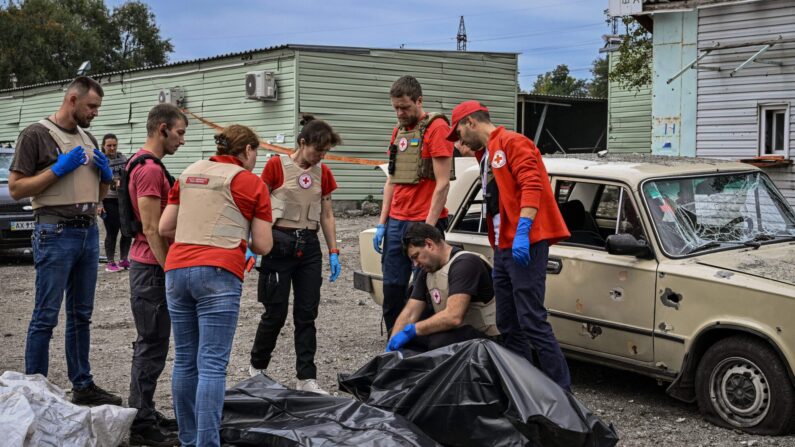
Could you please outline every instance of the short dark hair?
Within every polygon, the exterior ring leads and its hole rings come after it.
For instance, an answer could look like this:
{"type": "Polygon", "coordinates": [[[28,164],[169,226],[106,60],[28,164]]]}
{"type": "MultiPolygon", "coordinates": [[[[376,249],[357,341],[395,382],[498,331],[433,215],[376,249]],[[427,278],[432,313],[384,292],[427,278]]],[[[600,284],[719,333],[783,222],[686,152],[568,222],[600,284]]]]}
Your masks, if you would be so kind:
{"type": "Polygon", "coordinates": [[[483,123],[491,123],[490,115],[488,111],[479,110],[472,113],[467,116],[468,117],[476,121],[483,123]]]}
{"type": "Polygon", "coordinates": [[[395,98],[399,98],[407,95],[412,101],[416,102],[422,95],[422,88],[418,80],[414,77],[410,75],[404,75],[397,79],[392,85],[390,91],[390,97],[395,98]]]}
{"type": "Polygon", "coordinates": [[[188,120],[185,114],[175,105],[163,103],[155,106],[149,111],[146,124],[147,136],[154,136],[160,123],[166,123],[168,129],[172,128],[177,120],[180,119],[188,126],[188,120]]]}
{"type": "Polygon", "coordinates": [[[298,143],[303,139],[305,144],[313,146],[317,150],[322,151],[340,144],[342,140],[340,136],[333,129],[327,122],[320,120],[309,114],[303,114],[300,123],[303,126],[296,139],[298,143]]]}
{"type": "Polygon", "coordinates": [[[101,144],[103,148],[107,140],[112,139],[117,140],[118,143],[118,139],[116,135],[112,133],[108,133],[104,135],[102,139],[102,144],[101,144]]]}
{"type": "Polygon", "coordinates": [[[410,246],[417,247],[423,247],[427,238],[437,244],[442,243],[444,239],[440,230],[433,226],[423,222],[416,222],[409,225],[404,233],[402,240],[403,251],[407,253],[410,246]]]}
{"type": "Polygon", "coordinates": [[[78,76],[70,82],[66,90],[67,94],[71,91],[75,91],[80,98],[92,90],[96,92],[100,97],[104,97],[104,91],[100,84],[95,80],[87,76],[78,76]]]}

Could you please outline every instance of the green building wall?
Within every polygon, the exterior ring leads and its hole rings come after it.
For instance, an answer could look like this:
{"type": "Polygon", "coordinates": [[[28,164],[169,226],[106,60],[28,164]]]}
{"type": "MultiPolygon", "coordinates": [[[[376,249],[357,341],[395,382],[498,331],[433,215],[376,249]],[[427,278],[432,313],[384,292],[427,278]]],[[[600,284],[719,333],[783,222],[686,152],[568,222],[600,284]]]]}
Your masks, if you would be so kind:
{"type": "MultiPolygon", "coordinates": [[[[349,157],[386,161],[386,148],[396,119],[388,94],[392,82],[404,73],[416,76],[423,85],[425,110],[449,113],[456,104],[467,99],[479,100],[490,107],[494,121],[511,129],[515,123],[517,83],[517,54],[400,50],[289,45],[281,47],[172,64],[165,66],[96,76],[105,90],[103,105],[89,130],[99,139],[107,132],[119,136],[120,151],[129,155],[142,146],[146,137],[146,115],[156,103],[160,89],[180,87],[185,91],[184,108],[220,126],[236,123],[254,127],[262,140],[288,148],[294,147],[301,113],[309,113],[328,121],[342,136],[343,144],[332,153],[349,157]],[[278,94],[277,101],[256,101],[245,98],[244,73],[259,70],[275,72],[278,94]]],[[[0,91],[0,141],[14,141],[23,127],[55,112],[62,101],[65,82],[0,91]]],[[[339,183],[335,199],[360,200],[370,195],[380,199],[384,178],[373,166],[327,161],[339,183]]],[[[207,158],[215,152],[214,135],[216,130],[190,116],[186,144],[163,161],[175,176],[193,161],[207,158]]],[[[256,172],[261,170],[268,152],[262,151],[256,172]]]]}
{"type": "MultiPolygon", "coordinates": [[[[652,123],[652,101],[651,86],[644,87],[638,90],[625,88],[614,81],[610,81],[608,95],[608,133],[607,148],[609,152],[628,153],[651,153],[652,141],[651,137],[652,123]]],[[[613,52],[608,55],[610,70],[615,66],[617,53],[613,52]]]]}
{"type": "MultiPolygon", "coordinates": [[[[390,85],[403,74],[411,74],[419,80],[423,89],[423,106],[426,111],[443,112],[449,117],[453,107],[463,100],[476,99],[488,106],[495,122],[513,129],[516,118],[517,70],[517,59],[515,54],[495,54],[429,51],[354,49],[320,51],[300,48],[297,52],[298,68],[299,112],[312,114],[329,122],[342,136],[343,142],[333,153],[346,156],[386,161],[386,151],[396,119],[389,97],[390,85]]],[[[370,194],[380,197],[384,181],[383,173],[371,166],[327,161],[341,185],[334,198],[359,200],[370,194]]]]}

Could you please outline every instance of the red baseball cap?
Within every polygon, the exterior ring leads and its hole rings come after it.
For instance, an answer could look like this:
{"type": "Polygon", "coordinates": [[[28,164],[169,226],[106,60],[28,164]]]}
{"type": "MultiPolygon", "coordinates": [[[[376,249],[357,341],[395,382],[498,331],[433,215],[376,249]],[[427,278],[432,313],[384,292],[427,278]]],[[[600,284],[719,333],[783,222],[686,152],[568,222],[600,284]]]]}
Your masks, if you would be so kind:
{"type": "Polygon", "coordinates": [[[451,129],[446,140],[454,142],[459,139],[458,135],[456,131],[458,125],[461,120],[471,114],[478,111],[482,111],[489,112],[488,108],[477,101],[473,100],[469,100],[461,103],[454,108],[452,112],[452,118],[451,129]]]}

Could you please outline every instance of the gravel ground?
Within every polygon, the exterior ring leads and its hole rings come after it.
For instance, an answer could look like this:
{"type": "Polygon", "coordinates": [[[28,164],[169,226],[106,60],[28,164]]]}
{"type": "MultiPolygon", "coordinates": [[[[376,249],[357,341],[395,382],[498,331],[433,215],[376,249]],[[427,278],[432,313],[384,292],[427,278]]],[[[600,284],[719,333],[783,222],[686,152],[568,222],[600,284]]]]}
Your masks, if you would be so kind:
{"type": "MultiPolygon", "coordinates": [[[[795,437],[761,437],[715,427],[702,420],[695,405],[685,404],[668,397],[655,380],[635,374],[587,364],[571,362],[574,394],[605,420],[614,424],[620,434],[622,446],[686,445],[695,446],[795,446],[795,437]]],[[[372,217],[338,218],[337,223],[343,269],[340,279],[334,283],[324,282],[317,328],[318,342],[317,362],[320,386],[337,394],[336,377],[338,372],[352,372],[383,350],[384,342],[380,327],[380,308],[372,303],[367,294],[353,289],[353,271],[359,267],[358,234],[362,230],[375,225],[376,219],[372,217]]],[[[135,332],[129,309],[128,276],[123,273],[106,273],[100,264],[92,331],[92,370],[98,385],[126,397],[129,384],[130,359],[135,332]]],[[[15,251],[0,255],[0,284],[5,284],[0,303],[5,310],[0,316],[0,370],[24,370],[24,341],[34,299],[34,272],[30,254],[15,251]]],[[[245,280],[238,328],[234,342],[227,383],[231,385],[248,377],[248,355],[262,308],[256,300],[257,272],[253,271],[245,280]]],[[[292,343],[293,322],[288,318],[268,372],[271,377],[289,386],[294,386],[294,355],[292,343]]],[[[62,388],[69,389],[63,352],[64,318],[62,314],[51,345],[50,380],[62,388]]],[[[170,382],[173,357],[173,347],[157,390],[156,402],[165,413],[172,414],[170,382]]],[[[328,268],[326,263],[324,273],[327,280],[328,268]]]]}

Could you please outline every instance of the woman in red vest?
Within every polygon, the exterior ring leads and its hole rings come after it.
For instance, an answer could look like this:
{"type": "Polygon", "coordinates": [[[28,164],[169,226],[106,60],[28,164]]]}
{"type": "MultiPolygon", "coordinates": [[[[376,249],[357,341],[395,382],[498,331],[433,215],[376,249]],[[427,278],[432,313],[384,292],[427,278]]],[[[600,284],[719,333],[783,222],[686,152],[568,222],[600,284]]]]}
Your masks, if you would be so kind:
{"type": "Polygon", "coordinates": [[[168,252],[165,265],[167,302],[172,324],[175,352],[172,388],[175,411],[179,427],[179,441],[184,446],[220,446],[219,431],[224,398],[226,370],[238,319],[247,246],[255,253],[267,254],[273,246],[271,231],[271,205],[268,190],[259,178],[251,172],[255,165],[259,140],[255,132],[245,126],[231,125],[216,136],[217,154],[208,160],[199,160],[186,168],[172,189],[159,225],[160,235],[176,240],[168,252]]]}

